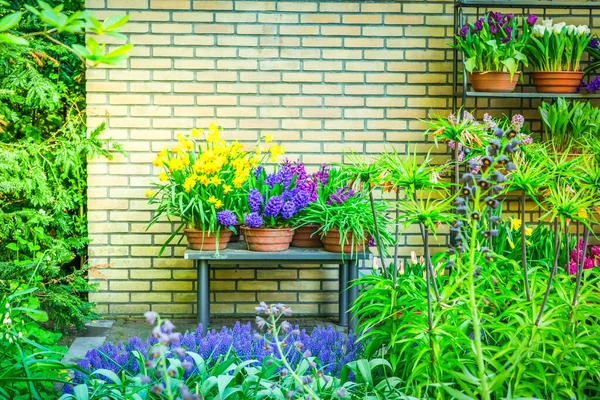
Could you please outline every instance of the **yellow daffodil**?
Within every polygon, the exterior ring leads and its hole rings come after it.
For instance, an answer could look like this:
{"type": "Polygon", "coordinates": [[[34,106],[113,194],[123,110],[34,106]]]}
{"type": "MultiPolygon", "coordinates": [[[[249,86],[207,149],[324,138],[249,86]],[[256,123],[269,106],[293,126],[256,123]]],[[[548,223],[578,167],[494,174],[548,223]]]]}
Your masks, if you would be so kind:
{"type": "Polygon", "coordinates": [[[169,179],[168,175],[164,172],[162,172],[158,174],[159,181],[164,182],[168,181],[169,179]]]}
{"type": "Polygon", "coordinates": [[[231,146],[230,153],[234,155],[240,153],[243,149],[243,145],[241,144],[237,141],[235,141],[231,146]]]}
{"type": "Polygon", "coordinates": [[[276,160],[278,156],[285,154],[285,150],[283,146],[273,145],[269,148],[271,162],[276,160]]]}
{"type": "Polygon", "coordinates": [[[533,231],[533,229],[529,227],[526,227],[525,231],[525,235],[527,236],[531,236],[533,231]]]}
{"type": "Polygon", "coordinates": [[[264,142],[267,144],[271,142],[272,142],[273,139],[271,135],[265,135],[264,138],[264,142]]]}
{"type": "Polygon", "coordinates": [[[183,142],[187,139],[184,138],[182,133],[178,133],[176,136],[179,143],[185,143],[183,142]]]}
{"type": "Polygon", "coordinates": [[[207,175],[201,175],[198,180],[200,184],[204,185],[208,185],[210,181],[210,180],[207,175]]]}
{"type": "Polygon", "coordinates": [[[164,149],[159,153],[158,154],[159,157],[166,158],[168,155],[168,149],[164,148],[166,149],[164,149]]]}
{"type": "Polygon", "coordinates": [[[191,135],[196,138],[199,138],[201,136],[202,132],[202,130],[199,130],[195,128],[191,129],[191,135]]]}
{"type": "Polygon", "coordinates": [[[172,149],[173,152],[179,155],[182,155],[184,153],[184,149],[180,145],[172,149]]]}
{"type": "Polygon", "coordinates": [[[209,125],[209,131],[212,133],[218,133],[219,131],[219,126],[217,125],[213,122],[212,121],[209,125]]]}
{"type": "Polygon", "coordinates": [[[194,150],[194,142],[191,140],[185,140],[183,143],[183,148],[188,151],[190,151],[194,150]]]}
{"type": "Polygon", "coordinates": [[[579,209],[578,212],[578,217],[585,219],[588,218],[588,214],[586,210],[584,209],[579,209]]]}
{"type": "Polygon", "coordinates": [[[226,184],[224,184],[223,187],[223,194],[227,194],[233,190],[231,186],[226,184]]]}
{"type": "Polygon", "coordinates": [[[514,243],[508,238],[507,239],[507,240],[511,249],[514,249],[515,247],[514,243]]]}
{"type": "Polygon", "coordinates": [[[189,193],[191,189],[195,186],[196,182],[194,176],[191,176],[186,178],[183,186],[185,191],[189,193]]]}
{"type": "Polygon", "coordinates": [[[158,156],[154,159],[153,164],[156,167],[162,167],[164,162],[164,158],[159,156],[158,156]]]}
{"type": "Polygon", "coordinates": [[[260,164],[260,155],[256,154],[255,155],[251,157],[249,161],[252,166],[254,167],[260,164]]]}
{"type": "Polygon", "coordinates": [[[145,197],[149,198],[154,196],[155,195],[155,191],[151,190],[146,190],[145,193],[145,197]]]}
{"type": "Polygon", "coordinates": [[[221,179],[217,176],[216,175],[212,177],[211,176],[210,183],[213,185],[217,186],[221,184],[221,179]]]}
{"type": "Polygon", "coordinates": [[[248,178],[248,176],[236,176],[238,177],[234,178],[233,182],[232,182],[235,187],[238,188],[242,187],[248,178]]]}
{"type": "Polygon", "coordinates": [[[520,229],[522,224],[522,222],[521,220],[517,218],[513,218],[511,222],[511,230],[515,230],[515,231],[520,229]]]}
{"type": "Polygon", "coordinates": [[[224,204],[221,200],[217,200],[214,205],[215,209],[219,209],[222,208],[224,204]]]}
{"type": "Polygon", "coordinates": [[[176,158],[174,158],[169,161],[169,165],[168,166],[170,171],[174,171],[181,170],[184,168],[184,164],[183,163],[180,159],[176,158]]]}
{"type": "Polygon", "coordinates": [[[209,204],[216,204],[219,200],[213,195],[214,196],[210,196],[208,200],[207,200],[209,204]]]}
{"type": "Polygon", "coordinates": [[[190,158],[188,154],[186,154],[181,156],[180,155],[180,159],[184,166],[185,165],[189,165],[190,163],[190,158]]]}

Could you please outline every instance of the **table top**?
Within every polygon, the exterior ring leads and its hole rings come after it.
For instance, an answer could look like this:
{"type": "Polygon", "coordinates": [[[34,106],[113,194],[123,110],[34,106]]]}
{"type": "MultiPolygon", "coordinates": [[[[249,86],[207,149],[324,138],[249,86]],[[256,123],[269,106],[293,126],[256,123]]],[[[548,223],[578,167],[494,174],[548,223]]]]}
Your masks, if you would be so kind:
{"type": "Polygon", "coordinates": [[[219,251],[218,257],[213,251],[199,251],[187,249],[184,254],[184,259],[191,260],[207,260],[213,263],[227,263],[233,261],[253,262],[272,261],[287,263],[320,262],[346,262],[356,260],[364,260],[371,259],[372,255],[369,251],[350,254],[328,252],[321,248],[304,248],[290,247],[288,250],[280,252],[261,252],[249,251],[244,240],[236,243],[230,243],[227,249],[219,251]]]}

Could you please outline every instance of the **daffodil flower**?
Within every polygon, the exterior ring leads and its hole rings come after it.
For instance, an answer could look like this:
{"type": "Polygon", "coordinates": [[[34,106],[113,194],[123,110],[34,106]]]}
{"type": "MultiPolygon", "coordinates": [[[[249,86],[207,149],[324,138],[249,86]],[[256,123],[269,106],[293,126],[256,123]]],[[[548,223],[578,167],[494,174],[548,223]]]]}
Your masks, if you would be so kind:
{"type": "Polygon", "coordinates": [[[522,221],[521,220],[517,218],[513,218],[511,222],[511,230],[515,230],[515,231],[520,229],[522,225],[522,221]]]}

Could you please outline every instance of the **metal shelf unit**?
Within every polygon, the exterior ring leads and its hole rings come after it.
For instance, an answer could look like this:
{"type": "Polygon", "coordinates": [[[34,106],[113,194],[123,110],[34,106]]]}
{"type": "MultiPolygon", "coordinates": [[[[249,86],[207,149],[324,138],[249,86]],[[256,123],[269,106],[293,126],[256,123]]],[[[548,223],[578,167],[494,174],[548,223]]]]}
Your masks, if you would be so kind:
{"type": "MultiPolygon", "coordinates": [[[[567,9],[588,10],[588,26],[593,29],[594,10],[600,10],[600,1],[575,2],[557,1],[513,0],[456,0],[454,4],[454,33],[458,31],[466,22],[465,9],[474,11],[473,15],[479,17],[494,9],[501,8],[518,9],[522,15],[527,15],[531,9],[544,11],[542,17],[546,17],[546,10],[555,9],[567,9]]],[[[455,113],[460,106],[464,106],[468,98],[508,98],[521,99],[521,109],[523,109],[523,99],[554,99],[558,97],[581,99],[600,99],[600,94],[560,94],[531,92],[534,87],[524,86],[521,82],[515,91],[510,93],[494,93],[469,91],[467,72],[462,67],[462,87],[459,87],[461,69],[464,59],[457,49],[453,50],[453,91],[452,108],[455,113]]],[[[454,37],[453,42],[457,43],[454,37]]]]}

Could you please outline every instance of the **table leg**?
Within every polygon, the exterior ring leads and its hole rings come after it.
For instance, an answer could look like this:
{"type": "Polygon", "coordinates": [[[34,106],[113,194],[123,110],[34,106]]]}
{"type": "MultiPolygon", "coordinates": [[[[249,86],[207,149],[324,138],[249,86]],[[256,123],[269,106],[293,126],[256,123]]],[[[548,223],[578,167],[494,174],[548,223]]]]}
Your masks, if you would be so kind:
{"type": "MultiPolygon", "coordinates": [[[[352,285],[358,277],[359,267],[358,260],[351,260],[347,262],[348,276],[349,281],[348,284],[352,285]]],[[[358,286],[352,286],[348,290],[348,305],[352,306],[358,296],[358,286]]],[[[353,312],[348,312],[349,323],[348,330],[351,331],[356,331],[357,320],[353,312]]]]}
{"type": "Polygon", "coordinates": [[[348,326],[348,269],[345,263],[341,263],[339,266],[339,325],[346,327],[348,326]]]}
{"type": "Polygon", "coordinates": [[[207,260],[196,260],[197,267],[198,285],[197,301],[198,315],[198,323],[203,325],[205,333],[208,329],[210,320],[210,283],[209,274],[210,268],[207,260]]]}

